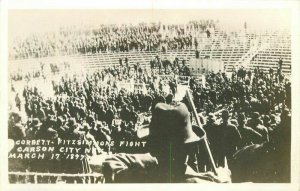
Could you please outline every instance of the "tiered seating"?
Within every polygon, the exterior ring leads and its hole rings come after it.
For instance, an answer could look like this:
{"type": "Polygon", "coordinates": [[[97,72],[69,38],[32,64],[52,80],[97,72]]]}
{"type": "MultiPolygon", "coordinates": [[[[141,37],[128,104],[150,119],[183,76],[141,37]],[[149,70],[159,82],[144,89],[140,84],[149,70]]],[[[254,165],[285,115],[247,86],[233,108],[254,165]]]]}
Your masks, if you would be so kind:
{"type": "Polygon", "coordinates": [[[138,62],[141,66],[145,66],[149,67],[150,60],[153,59],[157,55],[164,59],[165,58],[173,59],[177,57],[181,60],[186,59],[184,60],[189,60],[190,58],[195,56],[195,52],[192,50],[184,50],[182,51],[169,51],[165,53],[157,52],[133,52],[111,53],[107,53],[93,54],[81,56],[76,56],[77,58],[81,57],[82,61],[83,66],[84,65],[85,69],[92,70],[111,66],[119,64],[119,58],[122,58],[124,60],[127,56],[129,63],[130,64],[134,64],[138,62]]]}
{"type": "Polygon", "coordinates": [[[254,56],[252,61],[251,61],[249,66],[250,68],[254,68],[258,66],[266,71],[268,71],[271,66],[275,70],[278,66],[278,62],[281,57],[283,61],[283,64],[282,69],[284,73],[290,74],[291,72],[291,38],[290,34],[286,31],[282,31],[284,32],[277,32],[272,34],[266,33],[263,43],[268,44],[266,48],[260,51],[254,56]]]}
{"type": "MultiPolygon", "coordinates": [[[[271,67],[276,69],[279,58],[282,57],[283,61],[283,71],[286,73],[290,73],[291,69],[291,37],[286,31],[280,32],[267,32],[261,35],[251,34],[244,33],[244,34],[233,33],[227,34],[220,30],[216,30],[209,39],[202,36],[197,36],[199,44],[198,49],[200,53],[200,57],[204,58],[219,59],[223,61],[227,71],[231,71],[234,66],[244,65],[248,68],[253,69],[258,66],[266,71],[271,67]]],[[[180,60],[186,59],[187,61],[195,56],[195,49],[189,49],[187,50],[169,50],[165,53],[157,51],[127,52],[112,52],[80,55],[82,54],[59,57],[53,57],[32,59],[12,61],[11,62],[12,69],[20,68],[23,71],[30,71],[40,69],[40,63],[61,63],[68,62],[71,66],[71,70],[75,70],[77,68],[80,72],[83,68],[86,70],[94,70],[118,64],[121,57],[123,59],[127,57],[130,65],[139,62],[141,66],[145,66],[149,67],[149,61],[158,55],[163,59],[166,58],[173,60],[176,56],[180,60]]]]}

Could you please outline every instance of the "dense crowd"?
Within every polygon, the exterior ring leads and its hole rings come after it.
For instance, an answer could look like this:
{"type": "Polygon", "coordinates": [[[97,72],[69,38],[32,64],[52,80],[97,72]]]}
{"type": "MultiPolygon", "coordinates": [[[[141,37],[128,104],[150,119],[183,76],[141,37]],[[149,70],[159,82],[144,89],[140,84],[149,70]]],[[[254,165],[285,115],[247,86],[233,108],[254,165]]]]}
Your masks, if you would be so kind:
{"type": "Polygon", "coordinates": [[[197,48],[199,43],[197,39],[200,33],[201,35],[209,37],[212,32],[208,32],[215,27],[215,22],[211,20],[203,20],[199,21],[191,21],[184,25],[170,25],[158,23],[142,23],[135,25],[102,25],[99,27],[86,27],[83,29],[73,29],[75,27],[63,28],[57,33],[34,34],[24,39],[16,39],[10,49],[10,57],[14,59],[29,58],[52,56],[63,53],[64,54],[90,53],[107,52],[149,51],[156,51],[160,50],[164,51],[168,49],[176,49],[197,48]]]}
{"type": "MultiPolygon", "coordinates": [[[[165,103],[172,104],[176,96],[179,83],[178,76],[189,76],[189,70],[184,61],[163,59],[157,57],[149,62],[150,68],[142,67],[137,63],[129,65],[127,58],[121,59],[118,65],[83,75],[75,75],[67,78],[63,77],[58,81],[52,83],[55,94],[52,98],[46,98],[39,92],[38,87],[25,87],[22,95],[17,94],[15,100],[17,112],[11,112],[9,118],[9,138],[14,140],[23,139],[75,139],[90,140],[94,152],[87,155],[94,155],[106,152],[118,152],[117,148],[110,147],[100,148],[96,142],[115,140],[139,140],[138,133],[141,126],[149,124],[151,117],[151,109],[158,103],[165,103]],[[18,112],[26,112],[27,121],[23,121],[18,112]],[[20,101],[22,96],[26,102],[20,101]],[[132,86],[122,86],[126,84],[132,86]]],[[[289,152],[290,137],[291,83],[283,74],[280,67],[276,72],[271,69],[267,74],[258,68],[252,71],[240,68],[228,75],[220,71],[216,73],[212,72],[205,76],[205,82],[193,77],[189,77],[189,84],[197,110],[206,131],[212,152],[218,166],[223,166],[225,157],[232,159],[236,151],[250,145],[258,143],[270,143],[270,147],[275,150],[280,148],[282,155],[289,152]]],[[[71,171],[69,165],[60,165],[65,168],[53,168],[53,165],[46,169],[51,172],[55,171],[76,173],[89,172],[88,168],[82,169],[73,167],[74,163],[71,171]]],[[[39,166],[34,163],[35,168],[30,165],[24,168],[33,171],[38,170],[39,166]]],[[[187,103],[184,98],[182,102],[187,103]]],[[[289,163],[289,159],[284,161],[289,163]]]]}
{"type": "MultiPolygon", "coordinates": [[[[96,125],[105,129],[109,128],[108,135],[113,130],[118,130],[118,128],[113,128],[115,122],[122,121],[119,125],[124,126],[131,126],[131,128],[120,128],[124,130],[127,129],[134,130],[137,123],[138,114],[150,112],[150,108],[158,102],[166,100],[170,103],[176,91],[176,80],[175,75],[184,74],[186,70],[185,61],[180,62],[176,57],[173,64],[167,60],[161,60],[158,56],[151,61],[152,65],[151,69],[139,66],[139,64],[128,65],[128,59],[124,58],[124,63],[120,58],[120,65],[107,68],[102,71],[88,73],[84,76],[76,75],[67,78],[62,76],[60,80],[52,82],[54,93],[54,97],[48,98],[43,97],[37,87],[25,87],[22,95],[25,101],[24,108],[29,121],[32,119],[37,119],[41,122],[45,122],[51,117],[63,121],[66,125],[69,119],[73,118],[80,124],[87,122],[92,128],[96,125]],[[121,84],[132,86],[132,91],[128,91],[128,87],[121,84]],[[158,77],[159,74],[167,76],[158,77]]],[[[21,111],[21,99],[18,93],[15,100],[17,108],[21,111]]],[[[126,136],[120,136],[125,138],[126,136]]]]}

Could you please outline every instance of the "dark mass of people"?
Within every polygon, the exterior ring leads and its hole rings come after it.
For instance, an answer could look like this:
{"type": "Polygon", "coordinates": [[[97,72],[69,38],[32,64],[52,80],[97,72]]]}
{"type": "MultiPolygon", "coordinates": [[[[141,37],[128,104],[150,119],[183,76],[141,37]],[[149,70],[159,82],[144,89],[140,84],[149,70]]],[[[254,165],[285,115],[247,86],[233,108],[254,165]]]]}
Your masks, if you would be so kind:
{"type": "MultiPolygon", "coordinates": [[[[58,33],[37,34],[33,34],[24,39],[15,39],[12,46],[10,48],[10,57],[14,59],[19,59],[34,58],[57,55],[57,53],[67,55],[67,54],[88,53],[111,52],[146,51],[164,51],[168,49],[176,49],[197,48],[198,45],[197,34],[205,34],[209,32],[210,28],[214,28],[216,26],[216,22],[212,20],[201,20],[199,21],[191,21],[184,25],[180,25],[156,23],[147,24],[145,23],[140,23],[136,25],[102,25],[99,27],[86,27],[77,29],[73,27],[65,28],[61,28],[58,33]]],[[[206,35],[209,37],[210,33],[206,35]]]]}
{"type": "MultiPolygon", "coordinates": [[[[185,62],[178,59],[170,60],[157,56],[149,63],[149,67],[143,67],[138,64],[129,64],[127,58],[120,59],[120,63],[103,70],[65,76],[61,76],[60,80],[52,81],[53,97],[46,97],[39,91],[39,87],[25,87],[22,94],[16,93],[14,104],[11,108],[8,125],[8,138],[14,140],[28,139],[63,140],[67,139],[86,140],[92,143],[86,146],[92,148],[90,153],[81,153],[87,157],[83,160],[54,160],[50,162],[41,160],[28,160],[10,159],[9,171],[18,171],[68,173],[88,173],[92,172],[87,156],[93,156],[105,153],[115,153],[122,152],[117,148],[108,146],[100,148],[98,143],[114,140],[139,140],[138,132],[142,126],[151,124],[151,114],[158,103],[174,104],[180,83],[179,76],[185,76],[188,80],[188,86],[192,93],[195,106],[206,133],[210,148],[215,161],[218,167],[225,167],[228,160],[233,182],[290,182],[291,98],[291,83],[284,75],[281,70],[265,72],[257,68],[250,70],[240,67],[229,75],[224,72],[209,72],[202,81],[190,75],[188,67],[185,62]],[[27,116],[25,122],[22,118],[21,112],[27,116]],[[244,170],[248,172],[243,174],[244,170]]],[[[81,183],[87,180],[81,177],[69,177],[62,180],[68,183],[76,182],[81,183]]],[[[40,177],[38,182],[43,183],[59,181],[54,177],[40,177]]],[[[32,182],[32,179],[11,177],[10,182],[32,182]]],[[[190,106],[184,97],[182,101],[191,112],[190,106]]]]}

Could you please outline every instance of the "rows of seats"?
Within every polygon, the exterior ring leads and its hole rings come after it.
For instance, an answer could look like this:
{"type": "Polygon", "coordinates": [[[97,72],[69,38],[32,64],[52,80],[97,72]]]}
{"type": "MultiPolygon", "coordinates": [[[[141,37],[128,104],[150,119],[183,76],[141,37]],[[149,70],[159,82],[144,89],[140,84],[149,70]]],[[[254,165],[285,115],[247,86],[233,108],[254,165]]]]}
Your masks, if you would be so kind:
{"type": "Polygon", "coordinates": [[[278,62],[281,57],[283,61],[282,69],[284,73],[289,74],[291,73],[291,38],[290,34],[286,31],[284,31],[279,33],[267,34],[268,37],[265,42],[268,46],[264,49],[258,52],[253,58],[250,63],[249,67],[252,69],[256,67],[258,67],[265,70],[266,71],[270,69],[268,68],[272,68],[274,69],[278,68],[278,62]]]}
{"type": "MultiPolygon", "coordinates": [[[[217,29],[210,38],[199,37],[198,41],[200,42],[198,48],[200,57],[205,58],[218,59],[224,62],[227,71],[231,71],[233,68],[242,64],[249,68],[253,69],[258,66],[266,71],[271,67],[275,69],[280,57],[283,59],[283,70],[286,74],[291,72],[291,42],[290,35],[287,31],[281,32],[269,32],[259,35],[243,33],[241,34],[228,34],[217,29]]],[[[42,58],[11,61],[12,69],[20,68],[23,72],[37,70],[40,68],[40,63],[62,63],[66,62],[70,63],[72,71],[76,68],[88,70],[93,70],[105,68],[119,63],[119,58],[125,59],[126,56],[129,60],[129,64],[134,64],[138,62],[141,66],[145,66],[149,67],[150,60],[157,56],[161,57],[162,59],[167,58],[173,60],[176,56],[180,60],[188,60],[195,57],[195,49],[188,49],[184,50],[167,50],[164,54],[160,51],[147,51],[103,53],[76,55],[42,58]]]]}

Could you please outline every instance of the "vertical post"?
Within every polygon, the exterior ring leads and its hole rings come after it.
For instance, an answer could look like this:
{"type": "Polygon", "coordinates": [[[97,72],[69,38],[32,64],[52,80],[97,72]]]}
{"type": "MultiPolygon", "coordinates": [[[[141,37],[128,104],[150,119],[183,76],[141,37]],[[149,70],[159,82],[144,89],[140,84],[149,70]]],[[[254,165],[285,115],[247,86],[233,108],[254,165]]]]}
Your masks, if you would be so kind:
{"type": "Polygon", "coordinates": [[[37,174],[34,174],[34,184],[37,184],[37,174]]]}
{"type": "Polygon", "coordinates": [[[197,123],[200,128],[204,133],[204,140],[205,148],[209,156],[209,160],[212,166],[212,169],[215,174],[217,174],[216,167],[211,151],[208,144],[205,130],[203,128],[197,113],[196,108],[193,102],[192,98],[190,94],[189,90],[189,88],[186,92],[189,104],[190,104],[193,114],[194,112],[195,119],[197,123]]]}

